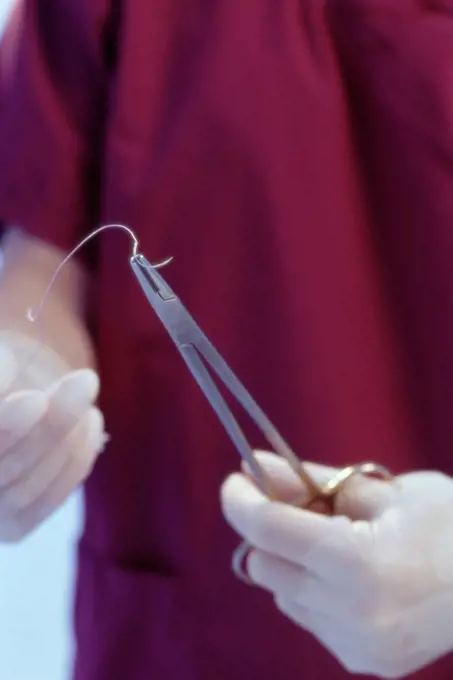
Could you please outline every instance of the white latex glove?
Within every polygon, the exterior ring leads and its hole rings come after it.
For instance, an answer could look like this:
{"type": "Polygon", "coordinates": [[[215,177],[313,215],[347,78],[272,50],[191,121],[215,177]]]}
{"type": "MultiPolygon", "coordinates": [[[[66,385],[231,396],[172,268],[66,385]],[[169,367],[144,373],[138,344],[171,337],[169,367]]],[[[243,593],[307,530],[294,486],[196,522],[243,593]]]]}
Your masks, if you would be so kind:
{"type": "Polygon", "coordinates": [[[37,365],[30,364],[24,372],[22,363],[16,359],[18,352],[14,342],[8,344],[3,334],[0,338],[0,542],[14,542],[24,537],[63,503],[73,490],[86,478],[105,443],[103,416],[94,404],[98,394],[99,382],[97,375],[89,369],[63,373],[64,364],[45,350],[35,358],[37,365]],[[13,389],[16,384],[22,388],[24,384],[40,385],[34,389],[13,389]]]}
{"type": "MultiPolygon", "coordinates": [[[[338,498],[337,516],[318,514],[267,500],[246,476],[237,474],[227,479],[222,490],[223,512],[232,527],[256,549],[250,554],[247,564],[248,572],[254,583],[271,592],[279,609],[297,624],[314,635],[350,672],[376,675],[383,678],[402,678],[453,650],[453,479],[436,472],[415,472],[398,477],[392,484],[364,478],[352,478],[338,498]]],[[[267,469],[281,498],[294,498],[301,490],[301,484],[282,460],[269,454],[258,454],[267,469]]],[[[308,469],[318,482],[327,482],[338,470],[309,464],[308,469]]]]}

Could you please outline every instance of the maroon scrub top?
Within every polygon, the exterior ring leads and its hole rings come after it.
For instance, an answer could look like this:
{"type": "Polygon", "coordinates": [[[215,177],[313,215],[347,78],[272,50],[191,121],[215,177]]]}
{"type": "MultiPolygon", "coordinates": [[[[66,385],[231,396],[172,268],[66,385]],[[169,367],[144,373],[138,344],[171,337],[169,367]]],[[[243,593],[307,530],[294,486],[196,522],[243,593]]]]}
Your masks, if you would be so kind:
{"type": "MultiPolygon", "coordinates": [[[[17,13],[4,44],[0,110],[0,218],[68,250],[88,231],[103,222],[125,222],[138,233],[142,249],[152,261],[175,256],[165,275],[212,340],[302,458],[340,466],[370,458],[396,471],[433,466],[453,474],[453,3],[390,0],[29,0],[17,13]]],[[[77,653],[76,680],[342,680],[349,675],[309,636],[278,613],[269,595],[236,582],[230,570],[230,555],[238,540],[222,520],[218,491],[224,477],[238,467],[238,455],[147,303],[128,269],[129,242],[122,232],[102,234],[86,260],[94,275],[89,320],[100,358],[102,404],[112,441],[86,486],[86,523],[80,544],[76,613],[77,653]]],[[[453,678],[453,658],[447,658],[416,677],[439,680],[453,678]]],[[[254,444],[263,444],[251,428],[254,444]]]]}

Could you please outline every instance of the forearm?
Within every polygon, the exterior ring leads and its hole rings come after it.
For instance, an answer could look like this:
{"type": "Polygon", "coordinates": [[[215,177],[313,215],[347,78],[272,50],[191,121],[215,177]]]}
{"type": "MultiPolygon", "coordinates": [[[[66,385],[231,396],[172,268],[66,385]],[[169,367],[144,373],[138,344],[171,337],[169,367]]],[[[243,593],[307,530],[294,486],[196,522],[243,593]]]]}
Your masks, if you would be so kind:
{"type": "Polygon", "coordinates": [[[32,323],[27,317],[27,309],[39,305],[54,272],[64,256],[62,252],[12,229],[7,232],[2,244],[4,263],[0,278],[0,334],[4,336],[10,332],[19,333],[35,342],[40,339],[40,332],[42,328],[44,344],[65,360],[69,368],[80,368],[94,365],[94,354],[91,341],[84,320],[84,304],[87,285],[87,274],[77,262],[70,262],[62,271],[45,304],[40,322],[32,323]]]}

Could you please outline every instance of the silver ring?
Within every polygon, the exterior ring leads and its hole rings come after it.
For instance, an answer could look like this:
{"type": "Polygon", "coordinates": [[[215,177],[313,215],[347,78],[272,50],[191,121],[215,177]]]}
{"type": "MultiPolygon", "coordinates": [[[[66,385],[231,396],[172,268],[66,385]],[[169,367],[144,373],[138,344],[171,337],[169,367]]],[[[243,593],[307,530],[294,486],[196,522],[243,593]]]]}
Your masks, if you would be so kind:
{"type": "Polygon", "coordinates": [[[232,560],[232,569],[237,578],[250,586],[255,586],[248,574],[246,568],[246,561],[250,552],[253,550],[253,546],[244,541],[237,547],[233,553],[232,560]]]}

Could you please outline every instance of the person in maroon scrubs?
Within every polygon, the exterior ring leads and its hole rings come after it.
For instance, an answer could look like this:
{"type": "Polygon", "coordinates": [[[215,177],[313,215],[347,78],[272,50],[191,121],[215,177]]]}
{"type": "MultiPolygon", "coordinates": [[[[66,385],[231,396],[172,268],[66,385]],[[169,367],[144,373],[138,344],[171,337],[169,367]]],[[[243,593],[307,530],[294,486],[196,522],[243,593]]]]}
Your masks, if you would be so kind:
{"type": "MultiPolygon", "coordinates": [[[[338,467],[368,459],[388,466],[395,474],[430,466],[452,475],[453,337],[453,104],[450,73],[453,56],[452,3],[416,0],[229,0],[180,2],[175,0],[29,0],[18,4],[2,46],[0,109],[0,217],[5,231],[0,323],[5,376],[33,335],[23,310],[38,302],[59,260],[96,226],[113,222],[132,227],[150,261],[174,256],[165,276],[196,319],[301,458],[338,467]]],[[[222,516],[218,491],[225,477],[238,467],[238,455],[137,286],[128,266],[128,242],[120,231],[105,232],[67,268],[49,298],[44,316],[45,346],[27,383],[27,426],[14,435],[15,457],[2,439],[0,465],[9,460],[7,482],[1,481],[0,539],[14,541],[33,528],[88,474],[102,445],[102,416],[111,439],[85,482],[86,516],[79,547],[75,621],[77,647],[75,680],[293,680],[342,680],[349,675],[324,647],[282,615],[259,589],[245,588],[230,571],[230,556],[238,540],[222,516]],[[100,398],[95,407],[97,391],[93,371],[100,377],[100,398]],[[14,459],[23,477],[11,473],[14,459]]],[[[452,656],[416,675],[418,679],[447,680],[453,676],[452,656]]],[[[9,415],[24,397],[4,382],[9,415]]],[[[258,448],[264,443],[246,426],[258,448]]]]}

